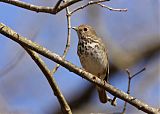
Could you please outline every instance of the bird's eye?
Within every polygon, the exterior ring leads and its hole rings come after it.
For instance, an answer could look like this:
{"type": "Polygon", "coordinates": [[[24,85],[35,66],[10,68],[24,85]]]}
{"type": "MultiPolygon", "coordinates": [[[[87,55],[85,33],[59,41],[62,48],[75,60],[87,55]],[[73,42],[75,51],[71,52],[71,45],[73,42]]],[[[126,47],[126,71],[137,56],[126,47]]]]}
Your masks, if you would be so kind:
{"type": "Polygon", "coordinates": [[[85,28],[84,27],[84,31],[87,31],[89,29],[85,28]]]}

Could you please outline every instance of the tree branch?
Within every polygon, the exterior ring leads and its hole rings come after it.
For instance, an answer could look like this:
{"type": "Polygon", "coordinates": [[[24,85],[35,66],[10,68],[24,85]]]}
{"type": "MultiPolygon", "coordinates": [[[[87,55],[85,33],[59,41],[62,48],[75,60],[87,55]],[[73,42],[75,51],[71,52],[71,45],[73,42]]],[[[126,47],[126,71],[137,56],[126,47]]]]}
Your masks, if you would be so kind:
{"type": "Polygon", "coordinates": [[[57,9],[63,0],[59,0],[56,4],[54,8],[55,9],[57,9]]]}
{"type": "Polygon", "coordinates": [[[39,56],[37,53],[29,49],[24,47],[24,46],[21,45],[27,52],[31,57],[34,61],[39,67],[45,76],[49,83],[52,89],[54,94],[57,98],[61,106],[62,112],[65,114],[72,114],[71,110],[68,104],[60,90],[56,83],[56,82],[52,76],[51,72],[50,71],[47,67],[44,62],[39,56]]]}
{"type": "MultiPolygon", "coordinates": [[[[131,81],[132,77],[131,79],[131,74],[129,70],[127,68],[126,70],[128,77],[128,83],[127,94],[130,94],[131,81]]],[[[123,110],[121,114],[125,114],[127,105],[127,102],[125,101],[123,110]]]]}
{"type": "MultiPolygon", "coordinates": [[[[131,95],[130,94],[130,90],[131,84],[131,80],[136,76],[145,70],[147,69],[145,67],[139,71],[133,75],[132,76],[130,72],[127,68],[126,71],[126,72],[128,76],[128,83],[127,94],[131,95]]],[[[127,105],[127,102],[125,101],[123,110],[121,114],[125,114],[127,105]]]]}
{"type": "Polygon", "coordinates": [[[59,0],[55,6],[56,7],[51,7],[41,6],[37,6],[32,4],[17,0],[0,0],[0,2],[8,3],[9,4],[23,8],[29,10],[37,12],[37,13],[40,12],[46,13],[55,14],[59,12],[69,6],[80,1],[83,1],[81,0],[69,0],[68,2],[64,2],[61,6],[61,1],[63,0],[59,0]]]}
{"type": "Polygon", "coordinates": [[[104,8],[106,8],[112,11],[125,12],[128,10],[126,9],[119,9],[110,7],[100,3],[97,3],[98,5],[104,8]]]}
{"type": "Polygon", "coordinates": [[[109,0],[100,0],[98,1],[90,1],[86,4],[77,8],[73,10],[70,14],[71,15],[81,9],[83,9],[88,6],[90,5],[97,4],[102,2],[111,1],[109,0]]]}
{"type": "Polygon", "coordinates": [[[121,11],[125,12],[128,10],[126,9],[118,9],[114,8],[101,4],[102,2],[111,1],[109,0],[100,0],[96,1],[90,1],[86,4],[77,8],[72,11],[71,11],[70,15],[71,15],[76,12],[82,9],[84,9],[84,8],[89,6],[92,5],[96,4],[104,8],[106,8],[112,11],[116,11],[123,12],[121,11]]]}
{"type": "MultiPolygon", "coordinates": [[[[67,6],[66,10],[67,24],[67,28],[68,26],[67,31],[68,29],[67,39],[66,46],[64,50],[63,55],[62,57],[65,58],[70,47],[70,41],[71,37],[70,39],[71,35],[71,15],[69,15],[70,13],[69,9],[67,6]]],[[[56,72],[60,65],[58,64],[56,64],[56,65],[53,69],[51,73],[52,73],[52,75],[56,72]]]]}
{"type": "Polygon", "coordinates": [[[89,81],[101,87],[113,95],[127,102],[132,105],[138,109],[150,114],[159,114],[158,109],[152,107],[135,98],[120,90],[107,83],[106,81],[100,79],[96,76],[81,69],[67,61],[65,59],[58,55],[52,52],[36,43],[32,42],[32,41],[27,39],[27,38],[21,36],[11,29],[5,25],[1,23],[0,24],[0,33],[16,42],[25,47],[35,51],[40,54],[53,61],[59,64],[67,69],[71,72],[73,72],[77,74],[83,78],[84,78],[89,81]]]}

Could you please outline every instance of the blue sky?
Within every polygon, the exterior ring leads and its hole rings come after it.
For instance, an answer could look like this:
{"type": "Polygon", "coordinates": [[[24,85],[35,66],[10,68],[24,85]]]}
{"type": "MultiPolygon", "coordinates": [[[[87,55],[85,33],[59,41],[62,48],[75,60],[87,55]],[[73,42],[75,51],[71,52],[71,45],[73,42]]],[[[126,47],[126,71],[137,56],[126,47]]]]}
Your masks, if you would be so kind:
{"type": "MultiPolygon", "coordinates": [[[[31,59],[18,44],[1,35],[0,36],[0,48],[1,52],[0,61],[0,72],[4,72],[2,71],[19,59],[21,53],[23,56],[18,64],[12,67],[10,71],[4,75],[1,75],[0,84],[0,99],[3,99],[6,105],[3,107],[6,107],[6,112],[14,112],[16,111],[34,113],[44,113],[47,108],[50,104],[54,107],[59,105],[57,100],[42,73],[31,59]]],[[[142,44],[155,40],[148,36],[154,36],[159,35],[158,30],[158,1],[153,1],[149,0],[143,1],[136,0],[132,1],[124,0],[114,0],[105,4],[115,8],[126,8],[129,10],[126,12],[113,12],[106,9],[95,6],[96,8],[100,8],[98,16],[101,16],[94,22],[95,19],[89,17],[90,14],[88,14],[89,8],[80,11],[72,16],[71,20],[72,26],[77,26],[83,23],[86,23],[96,27],[98,32],[103,38],[106,42],[109,41],[113,42],[123,49],[127,52],[129,50],[128,47],[135,49],[144,48],[142,44]]],[[[59,54],[62,54],[65,47],[67,32],[67,26],[66,21],[65,10],[55,15],[41,13],[37,13],[13,6],[6,4],[0,2],[0,21],[10,27],[23,36],[33,40],[38,43],[42,45],[50,50],[59,54]]],[[[159,76],[159,72],[157,68],[158,63],[156,58],[160,55],[155,55],[155,59],[147,63],[145,62],[141,62],[137,65],[131,68],[130,68],[132,73],[137,71],[145,65],[150,69],[144,72],[134,79],[132,83],[131,94],[137,97],[154,106],[160,106],[160,104],[158,104],[160,93],[158,85],[160,82],[159,76]],[[149,90],[146,90],[145,93],[138,93],[138,90],[142,89],[143,85],[145,81],[149,77],[155,84],[149,84],[149,90]],[[157,74],[151,78],[151,74],[155,71],[157,74]],[[158,101],[154,99],[150,99],[151,96],[154,96],[158,101]]],[[[70,72],[61,66],[54,76],[56,81],[65,97],[68,101],[72,99],[74,94],[79,92],[87,86],[89,82],[83,79],[75,74],[70,72]]],[[[71,47],[67,55],[66,59],[74,64],[81,67],[76,51],[78,40],[76,33],[72,30],[71,39],[71,47]]],[[[113,85],[125,91],[126,90],[127,78],[126,73],[121,69],[119,73],[115,74],[118,78],[111,81],[113,85]]],[[[105,108],[105,106],[99,103],[97,93],[95,93],[92,99],[91,103],[93,107],[98,107],[101,109],[105,108]]],[[[46,6],[52,6],[55,2],[47,0],[48,1],[37,1],[36,3],[26,0],[26,2],[34,3],[34,4],[46,6]]],[[[42,57],[48,65],[51,70],[55,64],[49,60],[42,57]]],[[[112,62],[114,62],[112,59],[112,52],[109,51],[110,57],[112,62]]],[[[112,45],[109,45],[109,50],[112,49],[112,45]]],[[[5,109],[2,107],[0,107],[0,110],[5,109]]],[[[78,5],[76,5],[71,8],[74,8],[78,5]]],[[[122,103],[120,100],[118,103],[122,103]]],[[[112,107],[111,110],[115,110],[112,107]]],[[[109,105],[106,106],[110,107],[109,105]]]]}

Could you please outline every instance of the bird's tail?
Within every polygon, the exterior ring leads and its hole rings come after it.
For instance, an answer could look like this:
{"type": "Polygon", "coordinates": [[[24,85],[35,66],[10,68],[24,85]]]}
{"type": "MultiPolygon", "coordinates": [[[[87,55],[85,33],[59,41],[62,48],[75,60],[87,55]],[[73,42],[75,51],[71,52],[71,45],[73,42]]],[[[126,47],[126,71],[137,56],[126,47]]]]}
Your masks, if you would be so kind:
{"type": "Polygon", "coordinates": [[[99,98],[101,103],[106,103],[108,100],[108,98],[106,94],[105,90],[99,87],[97,87],[99,98]]]}

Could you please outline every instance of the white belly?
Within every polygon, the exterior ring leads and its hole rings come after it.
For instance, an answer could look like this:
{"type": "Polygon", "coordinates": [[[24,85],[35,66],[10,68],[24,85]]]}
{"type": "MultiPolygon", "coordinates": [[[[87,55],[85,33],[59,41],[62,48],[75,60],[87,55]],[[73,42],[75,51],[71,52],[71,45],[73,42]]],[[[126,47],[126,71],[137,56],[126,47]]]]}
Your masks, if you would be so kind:
{"type": "Polygon", "coordinates": [[[105,51],[103,47],[98,47],[97,45],[99,44],[95,43],[88,43],[88,46],[85,41],[80,40],[79,42],[78,49],[77,51],[79,56],[82,67],[87,71],[97,76],[102,79],[104,79],[106,75],[108,63],[106,52],[103,51],[105,51]]]}
{"type": "Polygon", "coordinates": [[[85,70],[103,79],[104,79],[106,75],[107,63],[104,63],[106,62],[101,60],[103,60],[102,55],[96,56],[98,55],[93,56],[95,55],[89,55],[91,54],[87,55],[84,53],[83,55],[79,56],[82,66],[85,70]]]}

